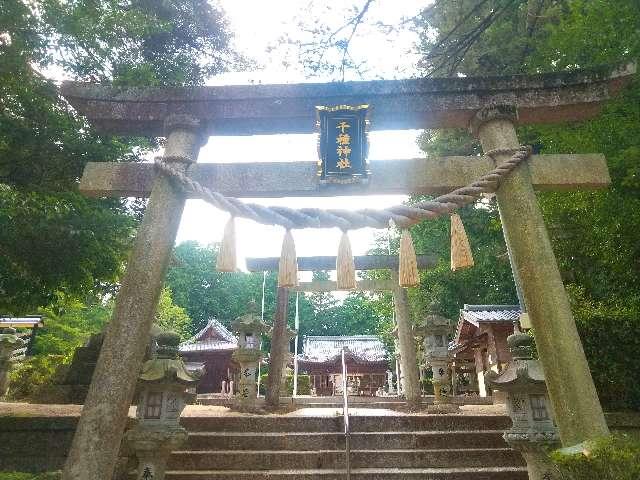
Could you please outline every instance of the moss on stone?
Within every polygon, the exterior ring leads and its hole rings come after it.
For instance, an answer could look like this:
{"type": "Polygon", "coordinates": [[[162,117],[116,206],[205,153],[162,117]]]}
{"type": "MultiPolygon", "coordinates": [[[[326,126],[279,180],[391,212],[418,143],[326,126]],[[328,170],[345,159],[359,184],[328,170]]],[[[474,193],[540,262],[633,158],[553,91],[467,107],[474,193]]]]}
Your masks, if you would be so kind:
{"type": "Polygon", "coordinates": [[[559,468],[565,480],[636,480],[640,478],[640,441],[626,435],[613,435],[591,442],[586,442],[578,448],[564,449],[558,450],[551,453],[551,459],[559,468]]]}
{"type": "Polygon", "coordinates": [[[49,472],[34,474],[35,473],[17,472],[0,472],[0,480],[57,480],[61,479],[61,472],[49,472]]]}

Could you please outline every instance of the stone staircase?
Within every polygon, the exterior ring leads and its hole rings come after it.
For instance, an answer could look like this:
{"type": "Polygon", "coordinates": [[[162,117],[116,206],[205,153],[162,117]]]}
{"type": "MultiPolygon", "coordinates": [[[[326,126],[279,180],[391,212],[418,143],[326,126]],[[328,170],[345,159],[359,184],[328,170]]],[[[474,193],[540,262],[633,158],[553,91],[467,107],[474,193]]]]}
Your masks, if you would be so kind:
{"type": "MultiPolygon", "coordinates": [[[[341,416],[225,416],[221,417],[184,417],[181,422],[190,432],[188,441],[181,451],[174,452],[169,460],[167,480],[256,480],[265,479],[336,480],[346,478],[343,425],[341,416]]],[[[437,415],[393,415],[387,416],[351,416],[351,477],[355,480],[524,480],[528,478],[522,457],[506,445],[501,436],[503,431],[510,426],[510,420],[503,416],[437,415]]]]}

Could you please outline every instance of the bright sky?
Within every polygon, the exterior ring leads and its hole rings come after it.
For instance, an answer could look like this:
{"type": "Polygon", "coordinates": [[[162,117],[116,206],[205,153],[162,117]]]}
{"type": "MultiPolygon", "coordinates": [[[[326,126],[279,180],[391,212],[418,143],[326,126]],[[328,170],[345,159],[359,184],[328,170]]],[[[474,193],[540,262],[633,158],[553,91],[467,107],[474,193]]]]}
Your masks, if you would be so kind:
{"type": "MultiPolygon", "coordinates": [[[[227,13],[231,30],[235,32],[237,49],[264,65],[258,72],[226,74],[210,80],[209,84],[286,83],[310,81],[305,78],[289,52],[267,53],[267,47],[276,43],[283,32],[296,32],[295,17],[301,10],[309,15],[306,2],[295,0],[280,0],[274,3],[262,0],[219,0],[227,13]],[[282,61],[287,61],[289,66],[285,68],[282,61]]],[[[212,137],[200,153],[199,163],[309,161],[317,160],[316,135],[273,135],[248,137],[212,137]]],[[[351,79],[396,78],[412,76],[416,58],[408,53],[416,39],[412,33],[405,33],[392,36],[380,34],[372,29],[363,28],[353,40],[350,50],[355,58],[367,59],[375,74],[351,79]]],[[[191,199],[187,204],[181,223],[177,241],[195,240],[203,244],[220,241],[228,215],[201,201],[191,199]]],[[[245,257],[279,256],[283,234],[283,228],[259,225],[247,220],[238,220],[237,225],[238,253],[241,259],[245,257]]],[[[391,132],[371,132],[370,137],[370,160],[405,159],[423,156],[416,145],[417,131],[395,131],[391,132]]],[[[266,205],[284,205],[296,207],[379,208],[403,202],[404,196],[369,196],[361,197],[263,199],[251,200],[266,205]]],[[[298,256],[319,255],[336,255],[340,232],[336,229],[310,229],[293,231],[298,256]]],[[[392,23],[414,15],[425,6],[425,0],[405,0],[401,2],[374,2],[369,12],[370,18],[392,23]]],[[[374,241],[374,229],[363,229],[349,232],[354,254],[364,254],[374,241]]],[[[340,26],[341,21],[332,17],[336,26],[340,26]]],[[[333,79],[316,79],[311,81],[324,81],[333,79]]],[[[316,4],[327,5],[318,0],[316,4]]]]}

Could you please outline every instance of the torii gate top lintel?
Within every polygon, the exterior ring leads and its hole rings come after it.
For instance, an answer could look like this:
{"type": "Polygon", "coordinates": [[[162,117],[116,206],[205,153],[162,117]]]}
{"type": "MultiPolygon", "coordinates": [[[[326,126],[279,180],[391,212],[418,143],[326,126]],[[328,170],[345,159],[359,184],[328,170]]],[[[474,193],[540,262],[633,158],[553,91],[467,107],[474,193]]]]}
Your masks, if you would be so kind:
{"type": "Polygon", "coordinates": [[[459,127],[466,128],[474,114],[481,108],[502,104],[517,106],[519,123],[525,124],[583,120],[597,115],[603,102],[609,99],[635,72],[635,65],[631,64],[617,69],[603,67],[595,70],[540,74],[527,76],[438,78],[398,80],[271,85],[127,88],[85,83],[65,82],[60,89],[64,97],[100,131],[137,135],[164,136],[164,121],[170,114],[188,114],[200,120],[210,135],[239,135],[309,133],[315,132],[315,105],[360,104],[371,103],[372,129],[386,130],[459,127]]]}

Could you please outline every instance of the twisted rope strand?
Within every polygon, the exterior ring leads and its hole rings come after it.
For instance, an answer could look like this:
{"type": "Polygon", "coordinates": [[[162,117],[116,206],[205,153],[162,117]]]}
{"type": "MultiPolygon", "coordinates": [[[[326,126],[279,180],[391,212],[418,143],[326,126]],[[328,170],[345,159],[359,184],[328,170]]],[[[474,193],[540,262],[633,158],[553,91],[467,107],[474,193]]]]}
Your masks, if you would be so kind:
{"type": "Polygon", "coordinates": [[[202,185],[171,165],[171,161],[159,156],[155,160],[156,167],[167,176],[186,193],[198,196],[212,205],[237,217],[247,218],[262,224],[282,226],[287,229],[318,228],[338,227],[344,231],[348,230],[368,227],[377,228],[387,228],[392,221],[400,228],[407,228],[424,220],[428,220],[447,215],[464,206],[475,202],[484,194],[495,193],[501,182],[519,165],[531,156],[531,149],[527,146],[521,146],[516,149],[495,149],[484,154],[491,157],[502,154],[512,154],[511,157],[469,185],[456,189],[449,193],[439,196],[432,200],[420,202],[414,205],[398,205],[378,210],[366,209],[352,210],[307,208],[297,209],[281,206],[269,207],[251,203],[245,203],[237,198],[225,196],[202,185]]]}

